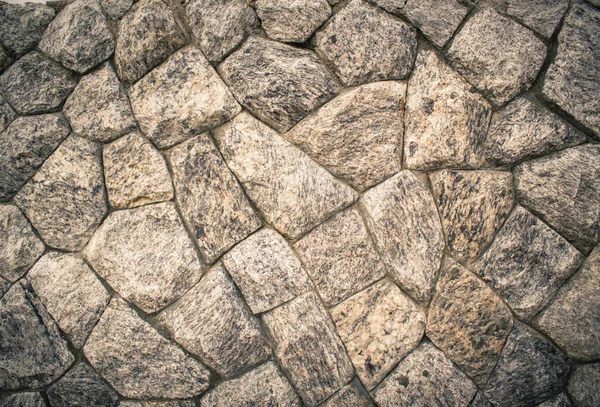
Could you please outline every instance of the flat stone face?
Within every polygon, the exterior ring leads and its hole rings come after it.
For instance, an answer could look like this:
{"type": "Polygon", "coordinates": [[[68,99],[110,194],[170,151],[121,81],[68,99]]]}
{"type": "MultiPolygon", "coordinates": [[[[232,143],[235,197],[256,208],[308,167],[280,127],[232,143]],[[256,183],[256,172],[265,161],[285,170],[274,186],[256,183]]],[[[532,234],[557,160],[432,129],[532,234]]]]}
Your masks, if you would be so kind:
{"type": "Polygon", "coordinates": [[[0,96],[0,132],[4,131],[17,117],[16,113],[14,111],[6,101],[0,96]]]}
{"type": "Polygon", "coordinates": [[[85,262],[75,255],[56,252],[49,252],[40,259],[27,274],[27,279],[46,308],[48,312],[66,334],[73,345],[77,348],[82,347],[86,339],[99,319],[110,299],[110,295],[85,262]]]}
{"type": "Polygon", "coordinates": [[[115,43],[108,27],[107,21],[102,11],[98,0],[76,0],[64,8],[48,26],[39,44],[40,50],[66,67],[79,73],[83,73],[104,61],[113,54],[115,43]]]}
{"type": "Polygon", "coordinates": [[[240,112],[241,108],[216,72],[198,49],[190,46],[175,53],[163,64],[134,85],[130,90],[130,97],[133,111],[141,129],[158,148],[167,148],[225,122],[240,112]]]}
{"type": "Polygon", "coordinates": [[[419,53],[408,89],[405,116],[404,158],[407,168],[425,170],[445,168],[475,168],[480,166],[483,160],[480,151],[492,112],[490,104],[482,97],[461,77],[447,65],[435,51],[424,49],[419,53]]]}
{"type": "Polygon", "coordinates": [[[238,100],[254,115],[280,132],[285,132],[316,108],[328,101],[339,91],[340,87],[335,77],[317,57],[313,52],[272,41],[252,35],[239,50],[235,52],[219,65],[218,70],[238,100]]]}
{"type": "Polygon", "coordinates": [[[544,402],[539,404],[538,407],[572,407],[572,404],[568,397],[563,393],[561,393],[549,399],[544,402]]]}
{"type": "Polygon", "coordinates": [[[264,215],[267,222],[272,225],[285,236],[294,239],[321,223],[335,212],[351,204],[356,197],[356,192],[336,179],[302,152],[285,140],[274,131],[246,113],[242,113],[233,120],[215,131],[215,135],[219,148],[229,167],[241,182],[250,198],[264,215]]]}
{"type": "Polygon", "coordinates": [[[115,208],[131,208],[151,203],[166,201],[172,199],[174,194],[171,178],[165,159],[155,148],[151,143],[138,133],[134,132],[122,137],[109,145],[105,145],[103,149],[103,158],[105,181],[110,205],[115,208]]]}
{"type": "Polygon", "coordinates": [[[177,199],[183,218],[192,234],[196,239],[204,260],[208,263],[212,263],[234,245],[245,238],[261,226],[261,221],[252,208],[242,189],[213,144],[208,134],[202,134],[177,146],[171,151],[170,159],[177,199]]]}
{"type": "Polygon", "coordinates": [[[21,189],[14,199],[16,203],[26,215],[47,245],[56,248],[69,251],[77,251],[87,243],[107,211],[106,194],[103,183],[102,169],[100,161],[100,145],[71,134],[46,161],[34,176],[21,189]]]}
{"type": "Polygon", "coordinates": [[[100,3],[103,9],[110,18],[117,20],[122,18],[125,13],[130,9],[133,4],[133,0],[100,0],[100,3]]]}
{"type": "Polygon", "coordinates": [[[577,366],[574,368],[568,384],[568,392],[577,407],[592,407],[597,406],[600,402],[600,363],[577,366]]]}
{"type": "Polygon", "coordinates": [[[475,384],[450,361],[443,353],[428,342],[425,342],[400,362],[394,371],[371,394],[379,407],[389,407],[401,405],[418,407],[441,406],[454,406],[467,405],[477,391],[475,384]]]}
{"type": "Polygon", "coordinates": [[[256,11],[264,29],[269,37],[275,40],[286,42],[294,42],[301,43],[306,41],[331,15],[331,8],[327,0],[256,0],[256,11]]]}
{"type": "Polygon", "coordinates": [[[285,134],[286,138],[305,152],[334,175],[361,192],[401,170],[401,160],[403,124],[403,113],[406,90],[406,84],[402,82],[379,82],[361,86],[335,98],[322,107],[314,114],[307,117],[285,134]]]}
{"type": "Polygon", "coordinates": [[[325,400],[349,381],[353,375],[353,367],[341,341],[336,332],[335,327],[323,305],[319,301],[317,295],[311,292],[303,295],[263,315],[262,320],[274,341],[276,345],[274,351],[277,358],[305,404],[309,406],[314,406],[325,400]]]}
{"type": "Polygon", "coordinates": [[[98,373],[106,380],[124,397],[135,398],[180,398],[193,397],[203,392],[208,387],[209,371],[199,362],[183,353],[184,352],[161,336],[157,331],[144,321],[122,300],[115,298],[111,302],[86,343],[83,353],[98,373]]]}
{"type": "Polygon", "coordinates": [[[254,314],[262,313],[291,300],[301,294],[312,289],[312,284],[302,265],[284,238],[271,228],[266,228],[252,235],[236,246],[223,257],[223,264],[240,290],[246,302],[254,314]]]}
{"type": "Polygon", "coordinates": [[[344,85],[351,86],[382,80],[401,79],[407,77],[413,67],[417,49],[416,30],[402,21],[361,0],[352,0],[330,20],[326,26],[315,35],[314,44],[317,53],[335,69],[336,73],[344,85]]]}
{"type": "Polygon", "coordinates": [[[447,258],[443,267],[436,291],[429,309],[427,325],[427,336],[466,373],[480,386],[484,386],[496,363],[512,327],[512,316],[510,311],[488,286],[462,266],[447,258]]]}
{"type": "Polygon", "coordinates": [[[91,240],[85,250],[86,257],[97,273],[104,279],[125,299],[132,302],[147,313],[158,311],[178,298],[198,281],[203,270],[196,252],[172,203],[161,203],[128,210],[111,212],[91,240]]]}
{"type": "Polygon", "coordinates": [[[471,16],[453,40],[447,55],[454,67],[473,85],[485,94],[490,102],[496,107],[500,107],[521,92],[531,87],[546,57],[547,47],[531,31],[514,21],[502,16],[489,7],[485,7],[471,16]]]}
{"type": "Polygon", "coordinates": [[[43,4],[28,3],[24,4],[18,4],[2,3],[0,6],[0,40],[4,46],[9,49],[19,57],[34,48],[42,37],[44,31],[55,15],[54,9],[43,4]]]}
{"type": "Polygon", "coordinates": [[[258,321],[246,306],[224,268],[219,265],[209,271],[202,280],[171,307],[160,314],[159,320],[169,331],[174,339],[190,352],[200,357],[204,362],[223,376],[229,378],[268,359],[271,352],[266,340],[262,335],[258,321]]]}
{"type": "Polygon", "coordinates": [[[329,399],[320,406],[325,407],[373,407],[374,405],[368,396],[360,390],[355,382],[354,382],[345,386],[329,399]]]}
{"type": "Polygon", "coordinates": [[[485,387],[485,396],[495,405],[501,407],[507,406],[516,407],[534,405],[559,392],[567,383],[570,371],[569,359],[548,340],[527,325],[515,321],[513,328],[494,371],[485,387]]]}
{"type": "Polygon", "coordinates": [[[61,338],[58,328],[43,306],[35,296],[27,283],[22,281],[14,284],[0,301],[0,335],[2,339],[2,356],[0,360],[0,390],[16,390],[22,388],[31,388],[40,387],[50,383],[62,375],[74,361],[73,355],[69,352],[66,341],[61,338]]]}
{"type": "Polygon", "coordinates": [[[5,407],[47,407],[47,405],[43,398],[41,394],[36,392],[27,392],[23,393],[19,393],[8,396],[4,400],[0,402],[0,406],[5,407]]]}
{"type": "Polygon", "coordinates": [[[473,266],[478,275],[496,291],[521,318],[530,319],[548,304],[558,289],[577,269],[583,258],[582,254],[557,233],[522,207],[517,206],[497,235],[491,246],[473,266]]]}
{"type": "Polygon", "coordinates": [[[383,280],[332,308],[331,313],[339,334],[346,347],[356,369],[358,377],[368,390],[372,389],[385,378],[395,365],[413,350],[418,344],[425,330],[425,314],[413,300],[405,294],[395,285],[387,280],[383,280]]]}
{"type": "Polygon", "coordinates": [[[472,260],[478,257],[488,246],[510,213],[515,203],[513,188],[513,178],[511,172],[489,171],[464,171],[443,170],[430,174],[431,185],[439,210],[449,250],[454,257],[459,260],[472,260]]]}
{"type": "Polygon", "coordinates": [[[61,105],[77,84],[76,76],[70,71],[64,68],[59,64],[45,57],[37,51],[33,51],[17,61],[0,76],[0,91],[2,95],[19,114],[27,115],[43,113],[55,109],[61,105]]]}
{"type": "Polygon", "coordinates": [[[367,224],[384,259],[389,267],[390,276],[408,293],[419,302],[427,303],[431,297],[445,244],[442,228],[434,200],[428,189],[409,171],[403,171],[368,191],[362,196],[360,203],[366,214],[367,224]]]}
{"type": "Polygon", "coordinates": [[[169,6],[161,0],[143,0],[138,2],[124,15],[119,24],[114,60],[117,73],[122,81],[129,83],[135,82],[185,44],[187,40],[186,36],[175,20],[173,12],[169,6]]]}
{"type": "Polygon", "coordinates": [[[600,160],[600,146],[590,144],[573,148],[518,165],[514,170],[517,197],[521,203],[536,213],[552,227],[564,236],[579,249],[588,254],[600,239],[600,160]]]}
{"type": "Polygon", "coordinates": [[[526,26],[537,32],[546,38],[550,38],[556,29],[569,6],[569,0],[529,0],[525,1],[519,0],[508,0],[506,13],[520,20],[526,26]]]}
{"type": "Polygon", "coordinates": [[[93,371],[88,365],[82,363],[73,368],[57,382],[50,387],[47,392],[48,398],[53,407],[89,406],[90,407],[107,407],[116,406],[118,399],[118,395],[107,385],[102,380],[98,374],[93,371]]]}
{"type": "Polygon", "coordinates": [[[136,125],[127,97],[110,63],[105,63],[102,67],[87,75],[83,76],[63,107],[63,111],[70,123],[74,132],[81,136],[94,141],[107,142],[119,137],[135,129],[136,125]]]}

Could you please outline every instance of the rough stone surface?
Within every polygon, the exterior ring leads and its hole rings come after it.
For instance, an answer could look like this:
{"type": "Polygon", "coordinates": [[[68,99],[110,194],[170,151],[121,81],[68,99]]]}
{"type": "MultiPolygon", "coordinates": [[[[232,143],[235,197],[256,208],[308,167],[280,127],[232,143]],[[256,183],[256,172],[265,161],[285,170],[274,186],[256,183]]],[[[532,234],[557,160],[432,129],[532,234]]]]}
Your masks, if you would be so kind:
{"type": "Polygon", "coordinates": [[[402,79],[408,76],[413,67],[417,49],[417,41],[416,30],[404,22],[361,0],[352,0],[328,22],[326,26],[314,36],[314,45],[317,53],[332,66],[343,84],[347,86],[352,86],[380,80],[402,79]]]}
{"type": "Polygon", "coordinates": [[[118,395],[109,387],[104,383],[98,374],[85,364],[79,364],[71,370],[57,382],[50,387],[47,392],[48,398],[52,407],[109,407],[116,406],[118,399],[118,395]]]}
{"type": "Polygon", "coordinates": [[[261,221],[252,208],[241,187],[226,165],[208,134],[202,134],[177,146],[171,151],[170,159],[177,199],[183,218],[192,234],[197,241],[203,258],[207,263],[212,263],[230,248],[256,230],[261,226],[261,221]]]}
{"type": "Polygon", "coordinates": [[[173,338],[189,351],[198,356],[209,366],[225,377],[232,377],[249,368],[267,360],[270,355],[270,349],[261,332],[258,321],[246,306],[224,268],[220,264],[207,273],[202,280],[171,307],[160,314],[159,321],[166,326],[173,338]]]}
{"type": "Polygon", "coordinates": [[[534,30],[546,38],[550,38],[553,34],[567,10],[569,6],[569,0],[508,0],[506,13],[520,20],[526,26],[534,30]]]}
{"type": "Polygon", "coordinates": [[[13,59],[5,48],[0,44],[0,73],[7,69],[14,61],[13,59]]]}
{"type": "Polygon", "coordinates": [[[402,135],[403,131],[403,114],[406,89],[406,84],[401,82],[379,82],[361,86],[335,98],[322,107],[314,114],[307,117],[285,134],[286,138],[305,152],[337,177],[359,191],[365,190],[401,170],[402,135]]]}
{"type": "Polygon", "coordinates": [[[354,382],[345,386],[323,404],[322,407],[373,407],[374,405],[364,390],[358,388],[358,385],[354,382]]]}
{"type": "Polygon", "coordinates": [[[14,111],[6,101],[0,96],[0,132],[4,131],[17,117],[16,113],[14,111]]]}
{"type": "Polygon", "coordinates": [[[130,89],[130,97],[133,111],[141,129],[158,148],[167,148],[216,126],[232,118],[241,111],[241,108],[216,72],[198,49],[188,46],[169,57],[165,63],[151,72],[130,89]]]}
{"type": "Polygon", "coordinates": [[[600,363],[576,366],[573,371],[569,380],[568,387],[568,392],[574,402],[576,407],[594,407],[600,405],[600,363]]]}
{"type": "Polygon", "coordinates": [[[124,401],[119,404],[119,407],[196,407],[195,401],[189,400],[187,401],[164,401],[160,402],[152,401],[124,401]]]}
{"type": "Polygon", "coordinates": [[[469,405],[469,407],[494,407],[483,395],[481,391],[479,391],[469,405]]]}
{"type": "Polygon", "coordinates": [[[0,407],[47,407],[47,405],[40,393],[34,392],[26,392],[24,393],[19,393],[8,396],[4,400],[0,401],[0,407]]]}
{"type": "Polygon", "coordinates": [[[274,226],[279,232],[292,239],[299,237],[337,211],[351,204],[356,197],[355,191],[339,181],[271,129],[246,113],[242,113],[232,121],[218,129],[215,133],[219,147],[229,167],[241,182],[250,198],[264,215],[267,222],[274,226]]]}
{"type": "Polygon", "coordinates": [[[122,18],[125,13],[130,9],[133,4],[133,0],[100,0],[100,3],[103,9],[110,18],[117,20],[122,18]]]}
{"type": "Polygon", "coordinates": [[[43,4],[28,3],[24,4],[12,4],[4,2],[0,5],[0,40],[5,47],[14,53],[18,57],[24,54],[36,46],[43,34],[45,29],[55,16],[55,11],[50,7],[43,4]]]}
{"type": "Polygon", "coordinates": [[[568,397],[563,393],[561,393],[549,399],[544,402],[539,404],[537,407],[572,407],[572,404],[568,397]]]}
{"type": "Polygon", "coordinates": [[[127,210],[113,212],[108,216],[91,240],[85,250],[85,255],[96,272],[104,279],[124,298],[132,302],[147,313],[158,311],[182,295],[199,280],[203,270],[193,245],[172,203],[160,203],[127,210]]]}
{"type": "Polygon", "coordinates": [[[133,398],[183,398],[196,396],[208,388],[209,371],[199,362],[183,353],[184,352],[161,336],[157,331],[144,321],[122,300],[115,298],[110,303],[89,338],[84,348],[85,355],[97,372],[106,380],[123,396],[133,398]]]}
{"type": "Polygon", "coordinates": [[[331,8],[327,0],[256,0],[256,11],[264,29],[269,37],[275,40],[286,42],[294,42],[301,43],[306,41],[331,15],[331,8]]]}
{"type": "Polygon", "coordinates": [[[444,248],[444,238],[440,221],[434,199],[428,190],[411,171],[403,171],[368,191],[362,196],[360,203],[366,214],[367,225],[373,234],[377,245],[384,260],[388,264],[391,277],[417,301],[427,303],[431,297],[444,248]]]}
{"type": "Polygon", "coordinates": [[[274,351],[277,358],[304,402],[307,406],[315,406],[329,397],[345,384],[349,382],[353,375],[353,367],[341,341],[336,332],[335,327],[323,305],[319,301],[317,295],[311,292],[303,295],[263,315],[262,319],[276,345],[274,351]]]}

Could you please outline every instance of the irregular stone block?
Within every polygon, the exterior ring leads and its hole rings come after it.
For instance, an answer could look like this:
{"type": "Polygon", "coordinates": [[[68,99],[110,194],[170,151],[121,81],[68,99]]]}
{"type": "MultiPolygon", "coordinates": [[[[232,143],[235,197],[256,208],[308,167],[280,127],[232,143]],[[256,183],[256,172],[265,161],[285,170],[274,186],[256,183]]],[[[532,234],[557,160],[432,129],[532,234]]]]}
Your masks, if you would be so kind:
{"type": "Polygon", "coordinates": [[[325,407],[374,407],[374,405],[364,389],[356,381],[345,386],[324,403],[320,406],[325,407]]]}
{"type": "Polygon", "coordinates": [[[109,17],[116,20],[121,19],[126,12],[130,9],[133,4],[133,0],[100,0],[100,3],[103,9],[109,17]]]}
{"type": "Polygon", "coordinates": [[[40,393],[35,392],[28,392],[24,393],[19,393],[8,396],[4,400],[0,402],[0,407],[47,407],[47,405],[40,393]]]}
{"type": "Polygon", "coordinates": [[[331,8],[326,0],[256,0],[256,12],[261,21],[263,28],[269,37],[275,40],[286,42],[304,43],[331,15],[331,8]]]}
{"type": "Polygon", "coordinates": [[[54,9],[44,4],[29,3],[21,4],[12,4],[3,2],[0,6],[0,40],[4,46],[9,49],[18,57],[23,55],[37,45],[48,25],[53,19],[55,15],[54,9]]]}
{"type": "Polygon", "coordinates": [[[14,111],[6,101],[0,96],[0,132],[4,131],[17,117],[16,113],[14,111]]]}
{"type": "Polygon", "coordinates": [[[568,392],[577,407],[594,407],[600,405],[600,363],[595,363],[593,364],[581,365],[574,368],[568,384],[568,392]]]}
{"type": "Polygon", "coordinates": [[[534,30],[547,39],[551,37],[560,23],[569,6],[569,0],[508,0],[506,13],[514,17],[520,21],[526,26],[534,30]]]}
{"type": "Polygon", "coordinates": [[[48,389],[47,394],[52,407],[67,407],[76,406],[99,407],[107,407],[116,406],[118,401],[118,395],[107,385],[102,380],[99,375],[95,372],[86,364],[81,363],[72,369],[57,382],[48,389]]]}
{"type": "Polygon", "coordinates": [[[568,397],[563,393],[558,394],[558,395],[553,397],[538,405],[537,407],[572,407],[572,404],[568,397]]]}

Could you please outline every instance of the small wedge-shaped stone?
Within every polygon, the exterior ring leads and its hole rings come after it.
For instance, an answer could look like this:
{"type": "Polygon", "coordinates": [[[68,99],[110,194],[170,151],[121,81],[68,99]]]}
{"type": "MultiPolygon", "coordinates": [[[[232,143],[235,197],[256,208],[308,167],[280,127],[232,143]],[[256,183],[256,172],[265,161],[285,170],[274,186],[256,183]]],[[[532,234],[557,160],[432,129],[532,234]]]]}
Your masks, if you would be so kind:
{"type": "Polygon", "coordinates": [[[200,407],[232,407],[263,406],[300,407],[300,401],[284,375],[280,373],[275,363],[271,361],[266,363],[259,367],[240,377],[221,384],[204,396],[200,402],[200,407]]]}
{"type": "Polygon", "coordinates": [[[193,245],[172,203],[160,203],[127,210],[112,212],[97,231],[86,248],[85,253],[94,270],[103,278],[124,298],[141,308],[144,312],[151,313],[161,309],[178,298],[198,281],[203,270],[193,245]]]}
{"type": "Polygon", "coordinates": [[[63,111],[70,123],[74,132],[83,137],[96,141],[107,142],[119,137],[135,129],[136,125],[127,97],[110,63],[105,63],[101,68],[81,78],[79,83],[65,103],[63,111]]]}
{"type": "Polygon", "coordinates": [[[18,57],[35,47],[41,38],[47,26],[51,22],[55,15],[54,9],[44,4],[29,3],[21,4],[13,4],[2,2],[0,5],[0,40],[4,46],[9,49],[18,57]]]}
{"type": "Polygon", "coordinates": [[[400,361],[417,346],[425,330],[425,314],[413,300],[405,294],[394,284],[386,279],[351,297],[335,307],[331,311],[332,318],[336,325],[339,334],[357,370],[357,375],[368,390],[373,389],[393,368],[400,361]]]}
{"type": "Polygon", "coordinates": [[[429,309],[427,325],[427,336],[466,373],[479,385],[483,386],[492,372],[512,327],[513,320],[510,311],[488,286],[462,266],[447,258],[443,267],[436,291],[429,309]]]}
{"type": "Polygon", "coordinates": [[[600,145],[589,144],[566,150],[521,164],[514,169],[513,173],[516,180],[516,191],[519,202],[533,211],[574,245],[583,252],[588,253],[600,240],[600,145]]]}
{"type": "Polygon", "coordinates": [[[39,298],[58,325],[68,336],[70,340],[76,348],[82,347],[86,339],[99,319],[110,299],[110,295],[86,263],[76,255],[56,252],[49,252],[40,259],[28,273],[27,278],[39,298]]]}
{"type": "Polygon", "coordinates": [[[307,406],[315,406],[329,397],[345,384],[349,382],[353,375],[353,368],[350,360],[327,312],[315,294],[311,292],[303,295],[263,315],[262,319],[276,345],[275,354],[283,368],[287,371],[287,375],[307,406]]]}
{"type": "Polygon", "coordinates": [[[48,407],[48,406],[40,393],[34,392],[26,392],[10,395],[0,402],[0,406],[3,407],[48,407]]]}
{"type": "Polygon", "coordinates": [[[40,387],[50,383],[62,375],[74,361],[74,357],[68,350],[67,343],[61,336],[58,328],[43,306],[35,296],[27,283],[22,281],[14,284],[0,301],[0,336],[2,340],[2,356],[0,360],[0,390],[14,390],[25,387],[30,388],[40,387]]]}
{"type": "Polygon", "coordinates": [[[197,240],[203,259],[208,263],[212,263],[230,248],[256,230],[261,226],[261,221],[252,208],[241,187],[223,160],[208,134],[202,134],[175,147],[170,154],[170,159],[177,199],[183,218],[192,234],[197,240]]]}
{"type": "Polygon", "coordinates": [[[219,65],[218,70],[238,100],[252,113],[269,125],[281,132],[285,132],[312,111],[335,96],[340,87],[335,77],[317,57],[313,52],[258,37],[252,35],[242,47],[219,65]]]}
{"type": "Polygon", "coordinates": [[[429,191],[411,171],[402,171],[397,175],[366,192],[359,201],[366,214],[367,225],[373,234],[379,251],[389,267],[391,277],[418,302],[427,303],[431,297],[444,250],[444,238],[438,212],[433,198],[429,191]]]}
{"type": "Polygon", "coordinates": [[[258,314],[269,310],[291,300],[301,294],[312,289],[312,284],[302,265],[284,238],[272,229],[266,228],[249,237],[227,253],[223,259],[223,264],[240,290],[253,313],[258,314]]]}
{"type": "Polygon", "coordinates": [[[219,264],[207,273],[201,281],[172,306],[159,315],[159,321],[164,324],[171,334],[172,338],[193,354],[197,355],[209,366],[227,378],[234,376],[243,371],[267,360],[270,355],[270,348],[261,332],[259,323],[246,306],[224,268],[219,264]]]}
{"type": "Polygon", "coordinates": [[[118,399],[118,395],[106,384],[102,380],[98,374],[86,364],[82,363],[73,368],[57,382],[48,389],[47,394],[52,407],[73,407],[77,406],[96,407],[111,407],[116,406],[118,399]]]}
{"type": "Polygon", "coordinates": [[[526,26],[536,31],[544,37],[549,39],[553,34],[567,10],[569,6],[569,0],[508,0],[507,5],[506,13],[514,17],[520,21],[526,26]]]}
{"type": "Polygon", "coordinates": [[[273,39],[284,42],[292,42],[301,43],[306,41],[331,15],[331,8],[327,0],[256,0],[256,11],[268,36],[273,39]]]}
{"type": "Polygon", "coordinates": [[[130,89],[130,97],[133,111],[141,129],[158,148],[167,148],[225,122],[240,112],[241,108],[216,72],[198,49],[188,46],[169,57],[165,63],[151,72],[130,89]]]}
{"type": "Polygon", "coordinates": [[[597,407],[600,403],[600,363],[595,363],[593,364],[581,365],[574,368],[568,384],[568,392],[572,398],[576,407],[597,407]]]}
{"type": "Polygon", "coordinates": [[[180,349],[160,335],[157,331],[144,321],[121,299],[114,298],[105,311],[89,338],[84,348],[84,354],[98,373],[106,380],[123,396],[131,398],[179,398],[194,397],[207,389],[210,372],[201,363],[187,355],[180,349]]]}
{"type": "Polygon", "coordinates": [[[360,384],[358,384],[356,380],[345,386],[324,403],[320,407],[374,407],[374,405],[360,384]]]}
{"type": "Polygon", "coordinates": [[[409,406],[414,407],[449,406],[464,406],[468,404],[478,390],[475,384],[448,359],[443,353],[428,342],[424,342],[401,362],[396,368],[371,394],[379,407],[409,406]]]}
{"type": "Polygon", "coordinates": [[[510,213],[515,203],[513,188],[513,178],[511,172],[487,171],[465,171],[443,170],[430,174],[432,189],[438,206],[449,250],[454,257],[459,260],[472,260],[478,257],[481,253],[490,243],[510,213]]]}
{"type": "Polygon", "coordinates": [[[287,133],[285,137],[330,171],[334,175],[360,191],[378,183],[401,170],[401,161],[404,103],[407,84],[399,82],[379,82],[359,87],[332,100],[317,111],[314,115],[308,116],[287,133]]]}
{"type": "Polygon", "coordinates": [[[115,141],[109,145],[105,145],[103,151],[103,158],[105,181],[110,205],[115,208],[131,208],[147,204],[165,201],[172,199],[174,194],[170,175],[165,160],[152,144],[138,133],[134,132],[115,141]]]}
{"type": "Polygon", "coordinates": [[[515,321],[513,328],[494,371],[485,387],[484,395],[497,407],[522,407],[534,405],[559,392],[567,383],[570,371],[569,359],[548,340],[531,328],[521,322],[515,321]]]}
{"type": "Polygon", "coordinates": [[[242,113],[233,120],[215,131],[215,135],[220,149],[229,167],[241,182],[250,198],[264,215],[267,221],[285,236],[295,239],[322,222],[334,213],[352,203],[356,198],[356,192],[336,179],[302,152],[281,137],[276,132],[246,113],[242,113]]]}
{"type": "Polygon", "coordinates": [[[121,80],[127,83],[134,83],[152,69],[161,63],[170,55],[185,44],[187,40],[186,36],[176,21],[172,10],[163,0],[141,0],[134,5],[120,21],[115,50],[115,64],[117,73],[121,80]]]}
{"type": "Polygon", "coordinates": [[[326,26],[315,35],[314,44],[317,53],[333,66],[342,83],[347,86],[352,86],[381,80],[402,79],[408,76],[412,69],[417,51],[417,37],[416,30],[406,23],[361,0],[352,0],[328,22],[326,26]]]}
{"type": "Polygon", "coordinates": [[[52,247],[69,251],[79,251],[89,240],[107,211],[106,194],[103,182],[100,145],[74,135],[66,139],[19,192],[14,198],[17,205],[21,208],[46,244],[52,247]]]}
{"type": "Polygon", "coordinates": [[[424,49],[419,53],[408,89],[405,116],[404,160],[408,168],[422,170],[448,168],[475,168],[480,166],[483,160],[480,149],[485,137],[492,111],[490,104],[472,89],[470,85],[447,65],[435,51],[424,49]]]}
{"type": "Polygon", "coordinates": [[[17,117],[16,113],[14,111],[6,101],[0,96],[0,132],[4,131],[17,117]]]}
{"type": "Polygon", "coordinates": [[[104,61],[112,55],[116,44],[108,27],[107,20],[102,11],[98,0],[75,0],[64,8],[48,26],[39,44],[40,50],[66,67],[79,73],[83,73],[104,61]]]}

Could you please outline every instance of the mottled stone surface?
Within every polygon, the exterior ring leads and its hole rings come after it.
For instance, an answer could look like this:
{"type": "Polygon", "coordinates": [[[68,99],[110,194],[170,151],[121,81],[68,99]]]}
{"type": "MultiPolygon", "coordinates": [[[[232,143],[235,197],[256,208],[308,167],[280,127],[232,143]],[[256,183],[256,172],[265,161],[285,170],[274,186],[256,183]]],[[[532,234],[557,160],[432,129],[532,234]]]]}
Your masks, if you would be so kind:
{"type": "Polygon", "coordinates": [[[269,37],[275,40],[286,42],[294,42],[301,43],[306,41],[331,15],[331,8],[327,0],[256,0],[256,11],[264,29],[269,37]]]}
{"type": "Polygon", "coordinates": [[[130,9],[133,4],[133,0],[100,0],[100,3],[103,9],[109,17],[116,20],[122,18],[125,13],[130,9]]]}
{"type": "Polygon", "coordinates": [[[334,175],[361,192],[401,170],[401,160],[403,125],[403,114],[406,89],[406,84],[402,82],[379,82],[361,86],[337,97],[303,120],[286,133],[285,137],[330,171],[334,175]]]}
{"type": "Polygon", "coordinates": [[[329,399],[320,406],[324,407],[373,407],[374,405],[370,398],[358,383],[354,381],[341,389],[329,399]]]}
{"type": "Polygon", "coordinates": [[[313,52],[258,37],[252,35],[239,50],[235,52],[219,65],[219,72],[237,99],[252,113],[267,124],[281,132],[285,132],[314,109],[331,99],[339,90],[339,85],[335,77],[317,57],[313,52]]]}
{"type": "Polygon", "coordinates": [[[24,4],[12,4],[4,2],[0,6],[0,40],[4,46],[18,56],[22,55],[36,46],[43,34],[45,29],[55,16],[55,11],[50,7],[43,4],[28,3],[24,4]]]}
{"type": "Polygon", "coordinates": [[[427,303],[431,297],[444,248],[444,238],[438,212],[431,194],[411,171],[403,171],[368,191],[362,196],[360,203],[366,214],[367,224],[384,259],[388,264],[391,277],[417,301],[427,303]]]}
{"type": "Polygon", "coordinates": [[[537,407],[572,407],[572,404],[568,397],[563,393],[561,393],[557,395],[553,397],[552,397],[544,402],[539,404],[537,407]]]}
{"type": "Polygon", "coordinates": [[[127,210],[112,212],[106,219],[91,240],[85,250],[85,255],[96,272],[122,296],[148,313],[158,311],[182,295],[199,280],[203,270],[193,245],[172,203],[160,203],[127,210]]]}
{"type": "Polygon", "coordinates": [[[41,394],[36,392],[27,392],[23,393],[19,393],[8,396],[4,400],[0,401],[0,407],[47,407],[47,405],[43,398],[41,394]]]}
{"type": "Polygon", "coordinates": [[[49,252],[40,259],[27,274],[27,279],[51,316],[76,348],[82,347],[85,341],[102,314],[110,299],[110,295],[85,262],[75,255],[56,252],[49,252]]]}
{"type": "Polygon", "coordinates": [[[494,407],[483,395],[481,391],[479,391],[469,405],[469,407],[494,407]]]}
{"type": "Polygon", "coordinates": [[[118,395],[106,384],[102,380],[98,374],[86,364],[82,363],[73,368],[57,382],[50,387],[47,392],[48,398],[52,407],[73,407],[77,406],[98,407],[107,407],[116,406],[118,401],[118,395]]]}
{"type": "Polygon", "coordinates": [[[380,80],[401,79],[406,78],[412,69],[417,50],[416,30],[404,22],[361,0],[352,0],[328,22],[326,26],[314,36],[314,45],[317,53],[335,69],[336,73],[344,85],[351,86],[380,80]]]}
{"type": "Polygon", "coordinates": [[[171,307],[160,314],[159,320],[169,331],[174,339],[189,351],[198,356],[208,365],[226,378],[233,376],[268,359],[270,355],[270,349],[260,329],[258,321],[251,313],[240,296],[234,284],[223,267],[218,265],[207,273],[202,280],[171,307]]]}
{"type": "Polygon", "coordinates": [[[167,148],[225,122],[240,112],[241,108],[216,72],[198,49],[188,46],[169,57],[165,63],[151,72],[131,88],[129,94],[133,111],[141,129],[158,148],[167,148]]]}
{"type": "Polygon", "coordinates": [[[212,263],[230,248],[256,230],[261,226],[261,221],[252,208],[241,187],[226,165],[208,134],[202,134],[177,146],[171,151],[170,159],[177,199],[183,218],[192,234],[197,240],[203,259],[208,263],[212,263]]]}
{"type": "Polygon", "coordinates": [[[600,363],[577,366],[574,368],[568,383],[568,392],[574,402],[576,407],[594,407],[600,405],[600,363]]]}
{"type": "Polygon", "coordinates": [[[526,26],[534,30],[546,38],[550,38],[553,34],[567,10],[569,6],[569,0],[508,0],[506,13],[520,20],[526,26]]]}
{"type": "Polygon", "coordinates": [[[115,298],[111,302],[90,336],[84,348],[85,355],[97,372],[106,380],[123,396],[131,398],[181,398],[192,397],[201,393],[208,387],[209,371],[199,362],[183,353],[184,352],[161,336],[157,331],[144,321],[122,300],[115,298]]]}
{"type": "Polygon", "coordinates": [[[274,131],[248,114],[243,112],[233,120],[215,131],[218,146],[228,165],[244,186],[249,197],[264,215],[267,222],[274,226],[280,233],[293,239],[298,237],[323,221],[338,210],[351,204],[356,197],[356,192],[336,179],[302,152],[285,140],[274,131]]]}
{"type": "Polygon", "coordinates": [[[314,406],[325,400],[349,381],[353,375],[353,367],[341,341],[336,332],[335,327],[323,305],[319,301],[317,295],[311,292],[303,295],[263,315],[262,319],[276,346],[274,351],[277,358],[304,402],[307,406],[314,406]]]}
{"type": "Polygon", "coordinates": [[[461,77],[447,65],[435,51],[424,49],[419,53],[408,89],[405,117],[404,161],[407,167],[414,169],[471,168],[480,166],[482,159],[480,151],[492,112],[490,104],[482,97],[461,77]]]}
{"type": "Polygon", "coordinates": [[[14,111],[6,101],[0,96],[0,132],[4,131],[17,117],[16,113],[14,111]]]}
{"type": "Polygon", "coordinates": [[[122,401],[119,405],[119,407],[196,407],[196,403],[192,400],[185,401],[140,401],[122,401]]]}
{"type": "Polygon", "coordinates": [[[5,48],[0,44],[0,73],[2,72],[10,66],[14,61],[13,59],[5,48]]]}

